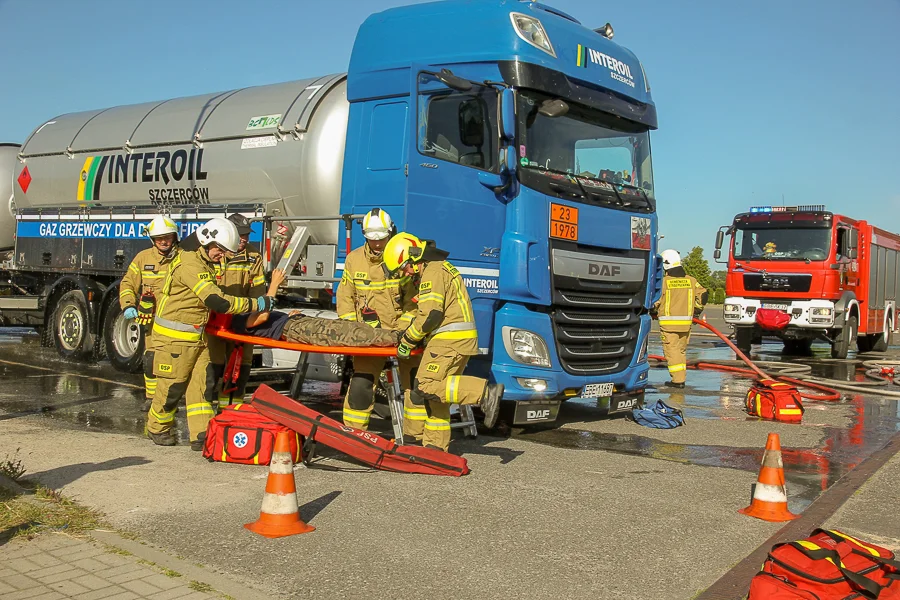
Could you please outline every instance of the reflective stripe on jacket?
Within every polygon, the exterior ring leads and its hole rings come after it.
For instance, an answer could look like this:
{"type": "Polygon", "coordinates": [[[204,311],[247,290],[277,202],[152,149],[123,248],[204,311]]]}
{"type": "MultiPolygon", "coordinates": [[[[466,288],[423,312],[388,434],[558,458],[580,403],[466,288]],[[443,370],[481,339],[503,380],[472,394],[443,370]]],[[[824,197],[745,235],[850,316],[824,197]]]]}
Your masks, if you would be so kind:
{"type": "Polygon", "coordinates": [[[681,277],[675,277],[667,275],[662,280],[662,295],[656,306],[661,331],[690,331],[695,308],[703,309],[701,298],[706,289],[701,286],[694,277],[688,275],[681,277]]]}
{"type": "Polygon", "coordinates": [[[425,264],[419,280],[417,310],[415,316],[405,335],[412,341],[417,342],[427,338],[428,346],[449,346],[462,355],[476,355],[478,351],[478,340],[472,305],[463,279],[456,268],[450,263],[434,261],[425,264]]]}
{"type": "Polygon", "coordinates": [[[223,267],[218,264],[214,265],[217,272],[219,288],[228,295],[254,298],[264,295],[267,290],[263,264],[263,259],[261,254],[248,246],[241,252],[228,259],[223,267]]]}
{"type": "Polygon", "coordinates": [[[162,256],[155,247],[151,246],[137,254],[129,266],[119,285],[119,297],[120,305],[123,310],[130,307],[136,307],[143,292],[149,290],[158,298],[161,296],[164,283],[171,263],[181,252],[181,248],[175,247],[169,256],[162,256]]]}
{"type": "Polygon", "coordinates": [[[412,299],[415,295],[415,288],[409,278],[391,279],[387,278],[381,257],[373,254],[367,244],[350,252],[346,258],[342,278],[337,291],[337,312],[340,319],[363,322],[362,310],[367,307],[375,311],[381,327],[394,330],[403,329],[408,326],[415,308],[412,299]],[[410,312],[404,319],[404,312],[410,312]]]}

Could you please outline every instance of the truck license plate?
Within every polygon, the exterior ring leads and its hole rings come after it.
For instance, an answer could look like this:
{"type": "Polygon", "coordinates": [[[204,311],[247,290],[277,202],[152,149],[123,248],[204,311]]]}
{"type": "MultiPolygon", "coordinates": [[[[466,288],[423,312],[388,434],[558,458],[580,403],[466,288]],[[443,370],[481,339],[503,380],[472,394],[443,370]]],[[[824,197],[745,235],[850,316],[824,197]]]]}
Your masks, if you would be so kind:
{"type": "Polygon", "coordinates": [[[614,389],[614,383],[599,383],[597,384],[589,384],[584,387],[581,397],[585,398],[603,398],[612,396],[614,389]]]}
{"type": "Polygon", "coordinates": [[[783,311],[787,311],[789,307],[789,304],[779,303],[763,303],[761,307],[768,309],[773,309],[783,311]]]}

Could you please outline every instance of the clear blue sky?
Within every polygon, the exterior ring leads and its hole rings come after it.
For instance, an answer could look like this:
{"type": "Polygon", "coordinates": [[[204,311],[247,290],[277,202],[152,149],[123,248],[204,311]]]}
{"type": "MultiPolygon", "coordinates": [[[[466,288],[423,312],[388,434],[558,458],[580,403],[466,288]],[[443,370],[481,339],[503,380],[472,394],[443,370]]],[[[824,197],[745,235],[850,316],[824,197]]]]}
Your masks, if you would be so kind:
{"type": "MultiPolygon", "coordinates": [[[[886,229],[900,231],[900,0],[756,0],[748,2],[645,0],[554,0],[550,3],[595,28],[611,21],[616,41],[632,49],[644,63],[658,110],[660,129],[652,137],[662,245],[687,252],[693,245],[704,245],[710,258],[715,231],[736,213],[756,204],[810,204],[826,204],[831,210],[869,220],[886,229]]],[[[116,0],[0,0],[0,39],[4,57],[0,64],[0,142],[21,142],[42,122],[62,113],[303,78],[346,70],[356,29],[368,14],[416,0],[345,0],[317,1],[155,0],[151,2],[116,0]]]]}

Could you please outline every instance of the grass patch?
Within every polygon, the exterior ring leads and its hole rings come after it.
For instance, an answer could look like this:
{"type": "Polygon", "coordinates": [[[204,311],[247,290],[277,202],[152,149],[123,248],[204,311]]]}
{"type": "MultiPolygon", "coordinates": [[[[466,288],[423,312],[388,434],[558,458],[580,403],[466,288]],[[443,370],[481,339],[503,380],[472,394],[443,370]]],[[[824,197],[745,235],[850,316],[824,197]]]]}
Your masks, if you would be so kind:
{"type": "Polygon", "coordinates": [[[49,531],[62,531],[75,535],[97,528],[102,525],[100,513],[81,506],[54,490],[39,485],[35,489],[32,497],[18,496],[3,499],[4,510],[0,510],[0,536],[8,540],[20,536],[25,536],[29,539],[41,533],[49,531]]]}
{"type": "Polygon", "coordinates": [[[168,577],[173,578],[182,577],[182,574],[178,572],[171,569],[165,568],[162,569],[162,574],[163,574],[168,577]]]}
{"type": "Polygon", "coordinates": [[[203,592],[207,593],[211,593],[215,591],[213,587],[208,584],[192,580],[188,585],[189,588],[195,591],[203,592]]]}
{"type": "Polygon", "coordinates": [[[27,472],[18,455],[21,449],[17,448],[12,458],[7,454],[4,460],[0,462],[0,473],[8,477],[14,481],[17,481],[27,472]]]}

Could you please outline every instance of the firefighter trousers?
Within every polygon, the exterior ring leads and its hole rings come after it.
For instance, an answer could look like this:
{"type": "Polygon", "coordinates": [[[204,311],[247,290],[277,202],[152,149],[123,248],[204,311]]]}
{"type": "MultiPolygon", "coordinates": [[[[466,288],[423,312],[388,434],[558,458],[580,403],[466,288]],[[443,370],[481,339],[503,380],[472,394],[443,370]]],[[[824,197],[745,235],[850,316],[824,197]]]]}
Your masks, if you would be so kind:
{"type": "Polygon", "coordinates": [[[216,384],[207,389],[207,400],[211,403],[216,401],[220,409],[224,406],[234,403],[239,404],[243,402],[247,383],[249,379],[253,357],[253,344],[243,344],[241,361],[238,378],[235,383],[224,381],[225,369],[229,363],[236,344],[235,342],[216,337],[211,335],[208,340],[208,345],[210,356],[210,361],[215,374],[216,384]]]}
{"type": "Polygon", "coordinates": [[[144,341],[144,346],[145,350],[142,359],[142,363],[144,376],[145,394],[147,400],[152,401],[157,385],[157,379],[153,372],[154,364],[154,352],[151,345],[152,343],[151,336],[152,324],[143,327],[144,341]]]}
{"type": "Polygon", "coordinates": [[[199,342],[194,344],[174,343],[170,340],[159,340],[160,336],[154,339],[154,372],[158,381],[155,395],[147,417],[147,429],[149,433],[160,434],[169,431],[173,426],[179,401],[184,396],[186,400],[186,416],[191,441],[196,441],[201,433],[205,433],[209,421],[214,415],[214,411],[207,399],[206,390],[215,383],[209,357],[209,352],[205,342],[199,342]]]}
{"type": "MultiPolygon", "coordinates": [[[[423,445],[448,450],[451,435],[450,420],[450,409],[452,404],[469,405],[478,405],[484,395],[487,384],[486,379],[462,375],[470,356],[460,354],[451,347],[428,345],[423,353],[410,395],[410,409],[425,409],[425,418],[422,439],[423,445]],[[412,404],[411,399],[413,394],[424,400],[424,406],[412,404]]],[[[404,433],[409,432],[414,435],[414,421],[410,417],[408,425],[405,417],[404,422],[404,433]]]]}
{"type": "Polygon", "coordinates": [[[686,352],[690,335],[690,331],[661,331],[660,334],[663,346],[663,350],[672,383],[684,383],[686,378],[686,352]]]}
{"type": "MultiPolygon", "coordinates": [[[[348,426],[363,430],[367,430],[374,405],[375,385],[384,369],[386,361],[384,357],[353,356],[354,372],[346,393],[343,406],[343,423],[348,426]]],[[[418,357],[413,357],[409,360],[400,360],[398,366],[400,381],[401,393],[407,394],[419,363],[418,357]]],[[[420,422],[418,438],[422,436],[423,417],[420,422]]],[[[404,418],[404,434],[415,435],[406,431],[406,423],[404,418]]],[[[421,409],[424,407],[413,407],[421,409]]]]}

